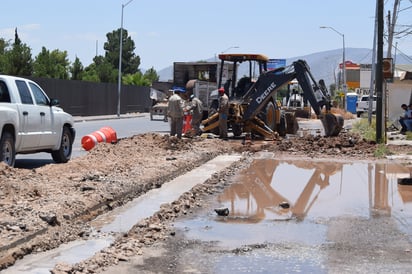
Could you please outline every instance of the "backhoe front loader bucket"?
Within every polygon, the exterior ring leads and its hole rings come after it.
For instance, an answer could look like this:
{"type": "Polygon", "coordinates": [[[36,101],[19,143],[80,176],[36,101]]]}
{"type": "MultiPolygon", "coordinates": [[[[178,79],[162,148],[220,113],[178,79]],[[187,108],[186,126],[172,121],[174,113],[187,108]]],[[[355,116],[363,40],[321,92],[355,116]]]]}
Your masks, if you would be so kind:
{"type": "Polygon", "coordinates": [[[215,113],[206,119],[201,122],[201,123],[204,127],[203,126],[202,132],[209,132],[217,135],[218,133],[219,135],[219,115],[217,112],[215,113]]]}
{"type": "Polygon", "coordinates": [[[320,118],[322,122],[325,132],[325,136],[329,137],[332,136],[336,136],[339,134],[342,129],[344,124],[344,120],[342,116],[330,113],[326,113],[320,118]]]}

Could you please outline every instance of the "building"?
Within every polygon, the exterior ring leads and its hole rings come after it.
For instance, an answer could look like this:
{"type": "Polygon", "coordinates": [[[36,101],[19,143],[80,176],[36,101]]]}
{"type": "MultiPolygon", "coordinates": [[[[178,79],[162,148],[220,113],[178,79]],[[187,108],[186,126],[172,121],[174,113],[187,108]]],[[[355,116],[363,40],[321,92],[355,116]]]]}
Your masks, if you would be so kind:
{"type": "MultiPolygon", "coordinates": [[[[391,76],[390,78],[386,78],[385,86],[384,87],[386,91],[387,115],[389,121],[396,122],[402,113],[400,106],[402,103],[408,104],[412,103],[412,65],[408,64],[398,64],[392,65],[391,63],[389,68],[384,67],[383,69],[389,69],[389,71],[384,71],[384,76],[391,76]]],[[[345,61],[346,71],[346,80],[348,88],[348,92],[354,92],[360,97],[363,95],[369,95],[371,87],[372,65],[370,64],[357,64],[350,61],[345,61]]],[[[342,71],[342,62],[339,66],[340,70],[338,77],[338,79],[342,79],[341,75],[342,71]]],[[[342,85],[340,81],[338,85],[342,85]]]]}

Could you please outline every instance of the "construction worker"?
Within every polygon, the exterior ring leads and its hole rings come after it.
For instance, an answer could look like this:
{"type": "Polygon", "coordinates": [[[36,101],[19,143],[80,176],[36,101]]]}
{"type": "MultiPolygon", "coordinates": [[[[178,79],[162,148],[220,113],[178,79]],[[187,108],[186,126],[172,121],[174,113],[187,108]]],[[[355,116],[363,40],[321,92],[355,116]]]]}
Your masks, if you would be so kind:
{"type": "Polygon", "coordinates": [[[406,130],[408,131],[412,131],[412,104],[409,104],[408,109],[406,113],[407,117],[404,121],[405,127],[406,125],[406,130]]]}
{"type": "Polygon", "coordinates": [[[167,112],[167,116],[170,117],[171,122],[170,125],[171,129],[170,130],[170,136],[174,136],[177,135],[177,136],[180,140],[182,136],[183,120],[184,113],[183,106],[184,108],[184,103],[180,95],[181,90],[177,89],[173,90],[173,95],[169,98],[168,103],[167,112]]]}
{"type": "Polygon", "coordinates": [[[407,127],[406,122],[409,119],[411,119],[410,114],[410,110],[409,110],[407,105],[406,104],[402,104],[401,107],[404,112],[402,116],[400,116],[399,122],[401,126],[401,130],[400,132],[401,134],[405,134],[408,129],[408,125],[407,127]]]}
{"type": "Polygon", "coordinates": [[[228,138],[227,126],[227,122],[229,111],[229,99],[225,92],[225,89],[222,87],[218,89],[219,95],[219,103],[218,107],[219,119],[219,134],[221,139],[227,140],[228,138]]]}
{"type": "Polygon", "coordinates": [[[201,100],[198,98],[193,94],[191,94],[189,98],[189,105],[187,109],[187,111],[191,111],[192,115],[191,126],[194,131],[195,135],[201,135],[202,132],[200,128],[200,124],[203,117],[203,109],[201,100]]]}

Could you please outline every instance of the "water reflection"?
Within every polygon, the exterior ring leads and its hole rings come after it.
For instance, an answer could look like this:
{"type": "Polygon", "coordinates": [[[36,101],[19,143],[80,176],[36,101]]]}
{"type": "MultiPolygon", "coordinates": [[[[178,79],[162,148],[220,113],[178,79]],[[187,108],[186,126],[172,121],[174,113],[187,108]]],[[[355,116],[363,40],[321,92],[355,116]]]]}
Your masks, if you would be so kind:
{"type": "Polygon", "coordinates": [[[303,161],[288,161],[274,159],[273,155],[267,154],[261,158],[255,159],[252,165],[243,171],[234,178],[234,183],[223,193],[218,198],[219,202],[230,209],[230,215],[226,218],[220,218],[221,222],[239,222],[256,223],[265,219],[280,220],[286,220],[295,219],[301,221],[310,213],[314,217],[328,217],[346,214],[370,216],[391,214],[392,208],[396,202],[407,203],[412,203],[412,186],[398,186],[398,178],[410,178],[412,169],[399,164],[381,163],[350,163],[303,161]],[[282,207],[286,204],[291,206],[288,208],[282,207]]]}

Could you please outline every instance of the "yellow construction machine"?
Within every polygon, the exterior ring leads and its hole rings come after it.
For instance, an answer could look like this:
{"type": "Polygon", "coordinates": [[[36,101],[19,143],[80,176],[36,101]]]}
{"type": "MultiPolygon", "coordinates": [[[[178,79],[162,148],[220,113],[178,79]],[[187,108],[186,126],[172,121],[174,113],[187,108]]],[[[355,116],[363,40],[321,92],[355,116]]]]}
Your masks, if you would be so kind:
{"type": "MultiPolygon", "coordinates": [[[[304,98],[309,101],[311,107],[322,122],[326,136],[338,136],[343,126],[343,117],[331,113],[332,104],[329,93],[323,81],[316,82],[310,71],[308,64],[303,60],[297,60],[290,65],[272,70],[267,70],[268,57],[261,54],[219,54],[221,62],[218,87],[223,87],[230,100],[230,106],[228,120],[228,127],[236,138],[244,133],[261,136],[267,139],[273,139],[277,135],[296,134],[298,125],[294,112],[282,111],[276,102],[276,95],[279,89],[296,79],[302,89],[304,98]],[[244,75],[237,81],[239,63],[249,62],[249,75],[244,75]],[[226,62],[231,62],[233,66],[232,74],[224,70],[226,62]]],[[[217,103],[212,105],[216,108],[209,110],[209,117],[202,121],[203,126],[203,132],[218,134],[219,130],[217,103]]]]}

